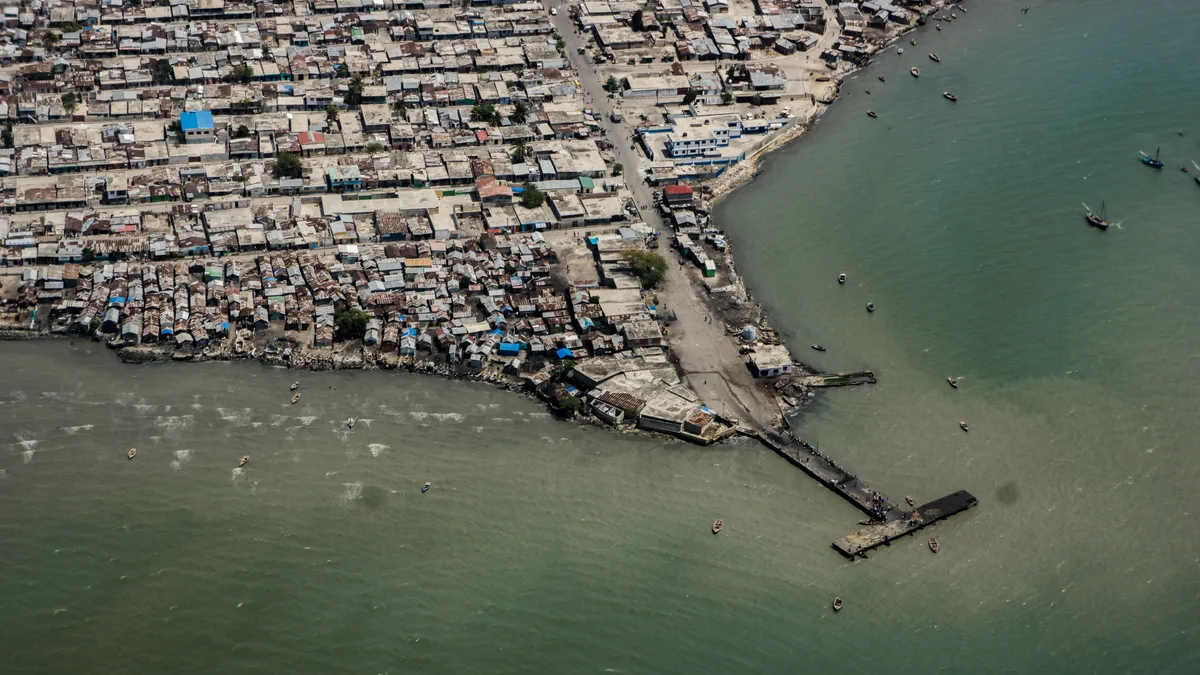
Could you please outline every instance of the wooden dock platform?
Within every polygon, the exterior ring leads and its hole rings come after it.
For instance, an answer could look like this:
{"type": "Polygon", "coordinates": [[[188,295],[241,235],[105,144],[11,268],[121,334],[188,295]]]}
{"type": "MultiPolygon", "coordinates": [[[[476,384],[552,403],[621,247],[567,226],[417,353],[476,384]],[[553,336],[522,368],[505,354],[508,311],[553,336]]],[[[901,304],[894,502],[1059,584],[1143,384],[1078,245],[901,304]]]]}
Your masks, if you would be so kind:
{"type": "Polygon", "coordinates": [[[902,517],[867,526],[832,543],[832,547],[848,558],[863,555],[869,551],[883,545],[890,545],[891,541],[903,536],[912,534],[939,521],[966,510],[978,504],[978,499],[964,489],[920,506],[913,510],[902,512],[902,517]]]}

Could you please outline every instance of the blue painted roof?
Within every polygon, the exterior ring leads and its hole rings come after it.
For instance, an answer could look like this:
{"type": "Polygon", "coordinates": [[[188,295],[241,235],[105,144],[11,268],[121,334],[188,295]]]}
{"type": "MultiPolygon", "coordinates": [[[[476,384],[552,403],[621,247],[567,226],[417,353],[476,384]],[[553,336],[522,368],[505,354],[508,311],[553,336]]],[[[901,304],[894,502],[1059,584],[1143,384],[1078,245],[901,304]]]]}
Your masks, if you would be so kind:
{"type": "Polygon", "coordinates": [[[183,131],[209,129],[214,129],[215,127],[211,111],[197,111],[193,112],[184,112],[180,114],[180,124],[183,131]]]}

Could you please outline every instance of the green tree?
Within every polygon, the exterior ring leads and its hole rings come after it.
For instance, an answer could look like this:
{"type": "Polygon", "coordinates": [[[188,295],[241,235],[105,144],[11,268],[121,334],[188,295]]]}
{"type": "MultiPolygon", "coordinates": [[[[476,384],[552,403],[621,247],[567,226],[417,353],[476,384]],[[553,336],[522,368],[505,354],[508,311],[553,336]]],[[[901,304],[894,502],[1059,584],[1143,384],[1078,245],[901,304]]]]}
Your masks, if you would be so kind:
{"type": "Polygon", "coordinates": [[[243,124],[238,127],[235,133],[235,138],[248,138],[251,134],[250,130],[247,126],[243,124]]]}
{"type": "Polygon", "coordinates": [[[393,111],[399,112],[405,110],[407,106],[402,99],[397,99],[392,101],[391,106],[393,111]]]}
{"type": "Polygon", "coordinates": [[[2,140],[3,147],[8,148],[12,148],[14,144],[13,135],[13,123],[10,121],[5,124],[2,132],[0,132],[0,140],[2,140]]]}
{"type": "Polygon", "coordinates": [[[370,316],[365,312],[356,308],[346,308],[335,310],[335,326],[337,339],[344,340],[363,339],[370,316]]]}
{"type": "Polygon", "coordinates": [[[95,260],[95,254],[93,250],[89,247],[83,247],[81,255],[81,262],[84,264],[89,264],[95,260]]]}
{"type": "Polygon", "coordinates": [[[727,105],[731,103],[733,99],[733,95],[727,91],[721,93],[721,97],[723,104],[727,105]]]}
{"type": "Polygon", "coordinates": [[[545,202],[547,195],[528,182],[524,184],[520,203],[523,207],[531,209],[541,207],[545,202]]]}
{"type": "Polygon", "coordinates": [[[761,106],[763,101],[762,96],[756,93],[750,99],[751,104],[757,106],[761,106]]]}
{"type": "Polygon", "coordinates": [[[163,85],[170,85],[173,81],[173,74],[171,66],[168,59],[153,60],[151,66],[152,84],[160,86],[163,85]]]}
{"type": "Polygon", "coordinates": [[[651,251],[637,250],[631,250],[623,253],[622,258],[629,265],[631,270],[641,283],[644,288],[652,288],[660,282],[668,269],[668,263],[663,257],[651,251]]]}
{"type": "Polygon", "coordinates": [[[299,157],[290,153],[280,153],[277,157],[273,171],[273,175],[278,178],[300,178],[303,174],[303,165],[299,157]]]}
{"type": "Polygon", "coordinates": [[[509,117],[514,123],[522,124],[526,121],[528,112],[528,106],[522,101],[517,101],[514,105],[514,109],[512,113],[509,117]]]}
{"type": "Polygon", "coordinates": [[[339,116],[339,112],[337,108],[331,104],[325,107],[326,121],[331,130],[338,120],[339,116]]]}
{"type": "Polygon", "coordinates": [[[51,51],[59,42],[59,35],[50,30],[44,30],[41,35],[41,41],[44,48],[51,51]]]}
{"type": "Polygon", "coordinates": [[[498,119],[498,114],[495,105],[491,104],[478,104],[473,107],[470,114],[470,120],[477,122],[492,123],[498,119]]]}
{"type": "Polygon", "coordinates": [[[373,154],[379,153],[385,151],[385,146],[378,142],[372,142],[368,143],[365,147],[366,152],[373,154]]]}
{"type": "Polygon", "coordinates": [[[567,358],[561,360],[558,365],[558,372],[561,377],[568,377],[574,370],[576,366],[576,363],[573,359],[567,358]]]}
{"type": "Polygon", "coordinates": [[[526,152],[527,144],[524,140],[519,140],[514,143],[515,150],[512,159],[513,163],[519,164],[526,162],[526,152]]]}
{"type": "Polygon", "coordinates": [[[581,407],[581,402],[579,398],[567,395],[569,396],[559,396],[556,401],[557,407],[564,412],[568,413],[572,416],[576,415],[579,411],[581,407]]]}
{"type": "Polygon", "coordinates": [[[356,106],[360,105],[363,99],[364,83],[363,78],[358,75],[354,75],[348,84],[347,93],[344,98],[347,105],[356,106]]]}
{"type": "Polygon", "coordinates": [[[60,99],[65,110],[69,113],[73,113],[76,109],[78,104],[78,100],[76,96],[73,92],[69,92],[62,95],[60,99]]]}
{"type": "Polygon", "coordinates": [[[619,91],[621,85],[618,79],[614,75],[610,75],[607,79],[604,85],[604,89],[609,92],[612,93],[619,91]]]}
{"type": "Polygon", "coordinates": [[[638,9],[632,14],[630,21],[630,26],[633,31],[638,32],[644,31],[644,19],[642,10],[638,9]]]}
{"type": "Polygon", "coordinates": [[[614,176],[620,176],[623,171],[623,164],[619,163],[615,163],[612,171],[614,176]]]}
{"type": "Polygon", "coordinates": [[[168,124],[168,131],[175,136],[177,143],[181,144],[185,143],[185,136],[179,121],[175,120],[168,124]]]}
{"type": "Polygon", "coordinates": [[[341,78],[345,78],[350,76],[350,70],[347,64],[343,62],[344,63],[339,63],[336,67],[336,72],[337,76],[341,78]]]}
{"type": "Polygon", "coordinates": [[[556,36],[555,43],[557,49],[561,52],[565,50],[565,40],[560,36],[556,36]]]}
{"type": "Polygon", "coordinates": [[[244,62],[234,67],[232,73],[232,77],[236,82],[246,83],[250,82],[254,74],[253,70],[249,63],[244,62]]]}

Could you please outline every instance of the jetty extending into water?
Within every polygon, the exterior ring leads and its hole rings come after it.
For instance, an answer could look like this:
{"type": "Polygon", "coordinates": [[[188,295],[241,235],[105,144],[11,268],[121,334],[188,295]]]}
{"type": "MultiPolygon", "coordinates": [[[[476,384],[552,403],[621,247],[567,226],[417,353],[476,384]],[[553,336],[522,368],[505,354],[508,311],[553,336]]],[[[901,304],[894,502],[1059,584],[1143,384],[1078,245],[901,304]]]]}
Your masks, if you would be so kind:
{"type": "Polygon", "coordinates": [[[924,528],[977,505],[978,499],[963,489],[915,508],[911,511],[901,513],[899,517],[893,518],[881,523],[869,525],[834,542],[832,547],[848,558],[864,555],[869,551],[883,545],[890,545],[891,541],[906,535],[911,535],[924,528]]]}
{"type": "Polygon", "coordinates": [[[917,531],[976,505],[978,499],[964,489],[914,508],[896,504],[866,482],[842,468],[832,459],[821,453],[817,448],[786,431],[742,429],[743,433],[754,437],[785,459],[868,515],[875,522],[834,542],[832,546],[845,556],[852,559],[882,545],[889,545],[892,540],[917,531]]]}

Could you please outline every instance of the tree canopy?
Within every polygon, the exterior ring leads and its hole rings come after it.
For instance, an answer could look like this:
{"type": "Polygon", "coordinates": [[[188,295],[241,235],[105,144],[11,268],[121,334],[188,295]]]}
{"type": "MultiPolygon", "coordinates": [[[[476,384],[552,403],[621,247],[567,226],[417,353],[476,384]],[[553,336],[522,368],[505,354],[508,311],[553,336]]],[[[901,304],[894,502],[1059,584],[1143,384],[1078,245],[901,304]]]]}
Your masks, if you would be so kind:
{"type": "Polygon", "coordinates": [[[482,122],[490,124],[499,120],[499,116],[495,104],[478,104],[473,107],[470,114],[470,121],[482,122]]]}
{"type": "Polygon", "coordinates": [[[523,207],[531,209],[540,207],[545,203],[546,195],[543,191],[539,190],[530,183],[525,183],[520,202],[523,207]]]}
{"type": "Polygon", "coordinates": [[[365,334],[370,315],[356,308],[347,308],[335,310],[335,324],[337,339],[344,340],[362,339],[365,334]]]}
{"type": "Polygon", "coordinates": [[[622,257],[627,263],[634,274],[639,280],[644,288],[652,288],[660,282],[668,269],[668,263],[662,256],[651,251],[639,250],[631,250],[624,253],[622,257]]]}
{"type": "Polygon", "coordinates": [[[364,87],[364,82],[362,76],[356,75],[351,78],[348,86],[347,93],[344,98],[346,105],[358,106],[362,103],[364,87]]]}
{"type": "Polygon", "coordinates": [[[528,111],[528,106],[522,101],[517,101],[514,106],[514,110],[510,117],[513,122],[520,124],[526,122],[528,111]]]}
{"type": "Polygon", "coordinates": [[[273,175],[278,178],[284,177],[289,178],[300,178],[303,174],[303,165],[300,159],[296,155],[289,153],[280,153],[277,157],[273,171],[273,175]]]}
{"type": "Polygon", "coordinates": [[[630,27],[633,31],[638,32],[644,31],[644,19],[642,10],[638,8],[632,15],[630,21],[630,27]]]}
{"type": "Polygon", "coordinates": [[[611,93],[616,93],[620,88],[620,83],[618,79],[614,76],[610,75],[607,79],[604,85],[605,90],[611,93]]]}

